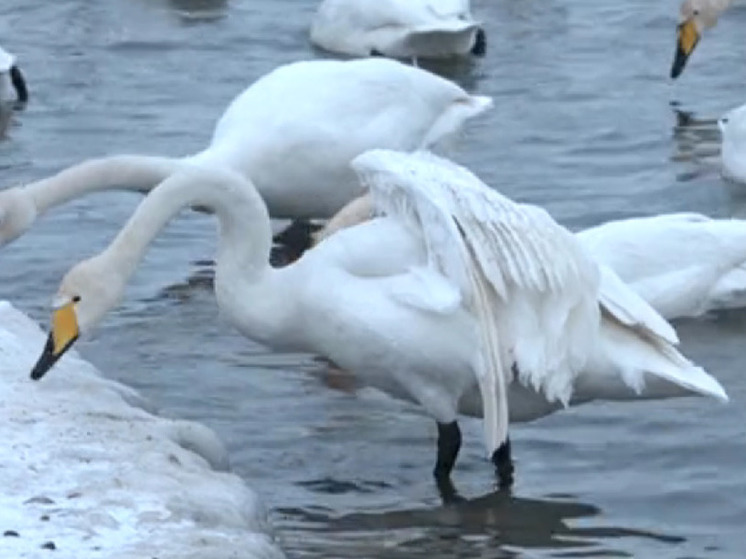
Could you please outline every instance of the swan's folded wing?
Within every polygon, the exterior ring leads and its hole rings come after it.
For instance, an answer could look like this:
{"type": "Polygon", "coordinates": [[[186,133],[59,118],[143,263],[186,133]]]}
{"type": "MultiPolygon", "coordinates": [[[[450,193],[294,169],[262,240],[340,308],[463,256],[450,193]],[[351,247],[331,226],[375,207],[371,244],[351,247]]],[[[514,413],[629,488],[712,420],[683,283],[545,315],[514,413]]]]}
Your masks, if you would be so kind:
{"type": "Polygon", "coordinates": [[[599,291],[599,300],[603,307],[619,321],[626,326],[633,328],[645,333],[649,337],[655,337],[660,338],[673,345],[677,345],[679,340],[674,328],[644,300],[621,280],[615,272],[605,265],[600,265],[601,275],[601,283],[599,291]]]}
{"type": "Polygon", "coordinates": [[[480,354],[475,357],[475,368],[484,404],[486,445],[491,453],[507,436],[507,385],[513,363],[517,364],[522,381],[544,391],[548,398],[568,402],[574,377],[592,349],[600,320],[597,298],[598,278],[597,268],[573,236],[539,208],[515,203],[490,189],[466,169],[426,152],[410,154],[375,149],[356,158],[352,164],[364,184],[370,188],[377,206],[389,216],[400,219],[416,234],[420,235],[427,248],[428,265],[458,287],[466,304],[477,320],[482,344],[480,354]]]}

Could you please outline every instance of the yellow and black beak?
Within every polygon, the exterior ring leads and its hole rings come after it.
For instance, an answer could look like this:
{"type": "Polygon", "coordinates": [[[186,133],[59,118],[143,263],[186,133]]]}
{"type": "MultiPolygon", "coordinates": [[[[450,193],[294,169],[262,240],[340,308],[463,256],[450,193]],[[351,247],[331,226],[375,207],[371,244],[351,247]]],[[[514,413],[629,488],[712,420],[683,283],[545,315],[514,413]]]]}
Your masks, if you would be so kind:
{"type": "Polygon", "coordinates": [[[677,34],[677,46],[675,56],[671,70],[671,78],[675,79],[682,73],[687,61],[700,39],[700,34],[697,28],[694,18],[692,17],[678,25],[677,34]]]}
{"type": "Polygon", "coordinates": [[[64,353],[70,348],[77,339],[79,335],[79,331],[74,302],[69,302],[54,310],[52,317],[52,328],[42,353],[31,372],[31,379],[38,380],[44,376],[64,353]]]}

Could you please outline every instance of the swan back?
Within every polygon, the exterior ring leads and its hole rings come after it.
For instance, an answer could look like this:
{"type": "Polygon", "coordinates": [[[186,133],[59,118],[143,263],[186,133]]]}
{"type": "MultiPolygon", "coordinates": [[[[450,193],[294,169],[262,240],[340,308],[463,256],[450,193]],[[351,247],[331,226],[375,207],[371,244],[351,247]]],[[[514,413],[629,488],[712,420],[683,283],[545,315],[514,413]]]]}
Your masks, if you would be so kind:
{"type": "Polygon", "coordinates": [[[323,0],[311,24],[311,42],[329,51],[357,56],[368,56],[375,53],[396,58],[439,57],[466,55],[472,52],[477,41],[478,22],[473,19],[468,0],[409,0],[405,2],[397,0],[323,0]]]}
{"type": "Polygon", "coordinates": [[[273,217],[330,217],[350,200],[362,193],[349,164],[354,157],[369,149],[384,148],[408,151],[434,145],[458,131],[464,122],[492,106],[489,98],[470,95],[457,85],[432,73],[387,59],[372,58],[352,61],[306,61],[285,65],[262,77],[233,101],[217,124],[210,149],[211,157],[250,177],[265,200],[273,217]]]}
{"type": "Polygon", "coordinates": [[[375,149],[356,158],[353,164],[363,183],[370,188],[377,207],[390,216],[396,216],[424,240],[430,267],[457,286],[479,326],[481,349],[475,360],[475,371],[482,395],[485,419],[485,440],[489,454],[506,439],[508,419],[507,384],[511,382],[513,362],[517,365],[522,381],[545,393],[548,399],[569,403],[574,379],[593,348],[600,322],[598,302],[598,269],[571,233],[557,224],[540,208],[514,203],[488,187],[466,169],[426,152],[406,154],[375,149]]]}

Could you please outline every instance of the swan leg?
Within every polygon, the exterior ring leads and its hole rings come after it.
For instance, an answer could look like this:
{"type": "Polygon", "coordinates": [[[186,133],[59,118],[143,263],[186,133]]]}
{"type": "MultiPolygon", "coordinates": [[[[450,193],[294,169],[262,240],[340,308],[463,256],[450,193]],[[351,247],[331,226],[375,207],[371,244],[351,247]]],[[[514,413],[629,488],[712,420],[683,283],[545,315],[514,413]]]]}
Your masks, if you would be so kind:
{"type": "Polygon", "coordinates": [[[437,480],[448,479],[455,464],[461,445],[462,437],[457,421],[449,423],[437,423],[438,430],[437,453],[437,459],[435,468],[433,474],[437,480]]]}
{"type": "Polygon", "coordinates": [[[433,473],[435,477],[438,490],[441,498],[444,504],[450,504],[464,501],[463,497],[459,495],[450,478],[450,475],[454,466],[460,449],[462,439],[460,429],[457,422],[454,421],[450,423],[437,423],[438,430],[437,455],[437,462],[433,473]]]}
{"type": "Polygon", "coordinates": [[[514,467],[511,454],[511,446],[510,439],[508,438],[502,443],[498,449],[493,452],[491,460],[495,466],[495,469],[498,480],[499,487],[504,488],[512,486],[513,480],[514,467]]]}

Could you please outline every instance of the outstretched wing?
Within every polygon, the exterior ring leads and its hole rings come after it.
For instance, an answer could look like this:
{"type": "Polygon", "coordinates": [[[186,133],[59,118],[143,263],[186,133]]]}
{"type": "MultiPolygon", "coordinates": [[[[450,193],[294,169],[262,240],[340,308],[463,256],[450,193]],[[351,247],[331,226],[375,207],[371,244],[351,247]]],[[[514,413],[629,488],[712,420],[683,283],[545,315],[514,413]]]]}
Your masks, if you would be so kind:
{"type": "Polygon", "coordinates": [[[475,356],[475,369],[484,405],[486,445],[490,454],[506,439],[508,422],[507,386],[511,379],[512,364],[517,364],[520,381],[544,392],[548,399],[569,402],[576,373],[583,366],[595,340],[600,322],[598,299],[599,270],[571,233],[559,225],[543,209],[513,202],[487,186],[465,168],[426,152],[408,154],[384,150],[371,150],[357,157],[351,164],[364,184],[369,187],[377,207],[390,216],[401,220],[421,236],[427,248],[428,265],[457,285],[478,323],[481,341],[480,355],[475,356]]]}

